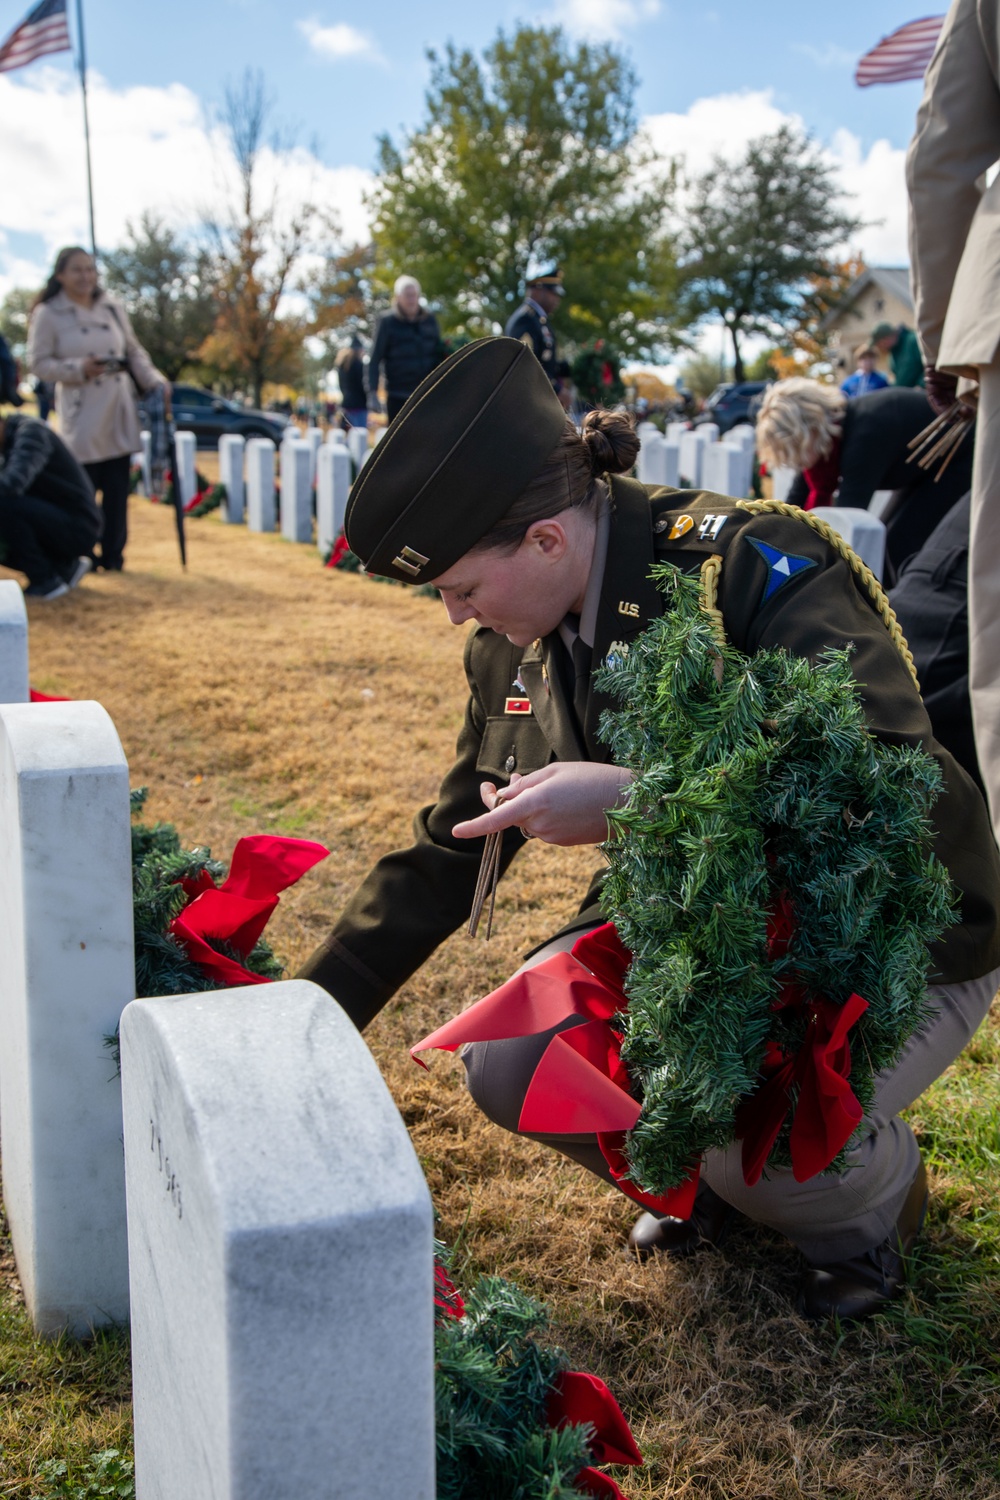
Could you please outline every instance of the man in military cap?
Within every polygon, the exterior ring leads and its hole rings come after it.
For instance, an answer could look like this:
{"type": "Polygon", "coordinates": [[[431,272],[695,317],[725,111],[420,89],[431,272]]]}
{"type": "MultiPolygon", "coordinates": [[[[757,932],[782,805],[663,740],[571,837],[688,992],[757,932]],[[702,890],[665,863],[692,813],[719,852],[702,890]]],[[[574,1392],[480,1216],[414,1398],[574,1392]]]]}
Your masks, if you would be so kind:
{"type": "MultiPolygon", "coordinates": [[[[735,1210],[789,1238],[807,1260],[798,1296],[807,1317],[864,1318],[901,1292],[906,1251],[918,1231],[928,1191],[914,1134],[899,1114],[954,1060],[986,1013],[1000,980],[1000,862],[982,799],[969,777],[936,741],[902,649],[842,547],[795,508],[647,487],[626,476],[639,447],[625,413],[590,411],[579,434],[566,417],[541,364],[521,341],[499,338],[468,345],[439,366],[411,396],[352,490],[346,517],[347,540],[368,571],[409,584],[435,583],[453,624],[474,623],[464,650],[469,699],[455,759],[434,802],[416,815],[412,845],[382,857],[349,901],[336,926],[300,972],[332,993],[359,1027],[365,1026],[409,977],[470,916],[486,834],[499,833],[502,872],[529,838],[562,845],[600,843],[606,836],[605,810],[616,805],[630,779],[599,736],[599,719],[612,700],[593,683],[592,669],[627,650],[667,605],[649,574],[658,560],[697,575],[707,563],[718,571],[718,606],[726,636],[744,653],[781,647],[809,659],[849,643],[871,733],[890,744],[920,746],[938,761],[947,793],[932,813],[936,854],[953,876],[962,918],[932,946],[927,1018],[895,1066],[884,1073],[845,1174],[826,1173],[801,1183],[781,1167],[751,1186],[744,1181],[738,1147],[707,1152],[691,1218],[642,1216],[631,1234],[635,1252],[680,1256],[720,1240],[735,1210]]],[[[528,1082],[552,1032],[530,1037],[472,1043],[464,1055],[471,1094],[490,1119],[516,1132],[528,1082]]],[[[532,956],[532,962],[570,948],[577,936],[603,923],[600,871],[567,925],[532,956]]],[[[612,1182],[596,1135],[535,1136],[612,1182]]]]}
{"type": "Polygon", "coordinates": [[[532,272],[527,280],[525,300],[506,322],[505,335],[520,340],[531,348],[545,371],[557,395],[562,396],[567,370],[565,363],[558,360],[556,338],[549,320],[565,294],[561,268],[554,263],[532,272]]]}

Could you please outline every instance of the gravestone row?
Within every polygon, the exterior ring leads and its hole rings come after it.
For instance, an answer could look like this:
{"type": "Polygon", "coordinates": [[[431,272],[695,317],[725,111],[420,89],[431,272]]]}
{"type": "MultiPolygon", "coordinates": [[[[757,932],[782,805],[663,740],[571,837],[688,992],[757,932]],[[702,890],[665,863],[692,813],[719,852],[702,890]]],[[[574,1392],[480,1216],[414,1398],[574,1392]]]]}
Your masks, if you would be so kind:
{"type": "Polygon", "coordinates": [[[21,591],[13,582],[0,587],[0,726],[0,836],[7,855],[0,866],[0,1126],[5,1198],[18,1270],[32,1322],[42,1335],[79,1334],[131,1317],[138,1500],[285,1500],[363,1495],[403,1495],[434,1500],[432,1213],[429,1194],[406,1130],[363,1039],[329,995],[303,980],[167,999],[135,1000],[128,768],[113,722],[97,702],[28,703],[27,637],[21,591]],[[121,1079],[104,1042],[121,1020],[121,1079]]]}

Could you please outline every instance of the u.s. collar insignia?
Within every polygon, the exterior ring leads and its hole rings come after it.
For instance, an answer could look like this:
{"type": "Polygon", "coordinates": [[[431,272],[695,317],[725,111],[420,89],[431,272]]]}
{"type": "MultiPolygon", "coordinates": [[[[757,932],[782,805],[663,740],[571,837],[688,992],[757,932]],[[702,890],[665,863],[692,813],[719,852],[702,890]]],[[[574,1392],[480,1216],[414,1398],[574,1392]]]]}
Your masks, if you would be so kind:
{"type": "Polygon", "coordinates": [[[768,573],[759,608],[766,603],[781,589],[805,571],[818,565],[815,560],[782,551],[752,537],[746,538],[764,560],[768,567],[768,573]]]}
{"type": "Polygon", "coordinates": [[[668,533],[668,540],[673,540],[678,539],[683,536],[694,527],[695,522],[693,517],[687,514],[683,514],[675,520],[668,533]]]}

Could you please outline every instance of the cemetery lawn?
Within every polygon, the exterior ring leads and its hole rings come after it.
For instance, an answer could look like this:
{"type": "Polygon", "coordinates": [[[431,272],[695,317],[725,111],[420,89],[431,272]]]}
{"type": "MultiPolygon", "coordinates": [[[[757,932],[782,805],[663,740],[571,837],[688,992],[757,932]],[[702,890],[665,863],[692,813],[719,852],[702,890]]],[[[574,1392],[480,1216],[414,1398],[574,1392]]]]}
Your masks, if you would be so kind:
{"type": "MultiPolygon", "coordinates": [[[[579,1367],[605,1378],[631,1421],[647,1465],[618,1476],[629,1496],[719,1500],[925,1500],[994,1500],[1000,1493],[1000,1016],[995,1012],[960,1061],[912,1110],[932,1181],[930,1213],[906,1298],[886,1315],[857,1329],[805,1325],[792,1310],[799,1259],[779,1238],[744,1224],[720,1251],[677,1264],[638,1265],[622,1252],[635,1209],[553,1153],[505,1134],[478,1115],[461,1085],[461,1064],[438,1053],[425,1074],[407,1056],[408,1045],[504,979],[523,954],[574,909],[596,855],[531,843],[501,886],[492,941],[454,936],[382,1013],[367,1035],[420,1153],[460,1285],[484,1271],[511,1277],[549,1304],[553,1335],[579,1367]]],[[[103,702],[119,730],[135,785],[150,787],[145,817],[175,822],[185,844],[206,843],[225,861],[242,834],[273,831],[319,839],[334,853],[284,896],[267,934],[290,972],[306,957],[377,854],[407,841],[413,809],[430,800],[452,753],[463,710],[462,631],[450,628],[439,604],[404,589],[321,569],[315,550],[224,526],[216,516],[188,522],[189,568],[181,573],[168,512],[133,499],[126,572],[89,579],[70,597],[30,606],[31,685],[44,692],[103,702]]],[[[35,1342],[24,1317],[7,1240],[0,1276],[0,1497],[84,1497],[130,1492],[108,1487],[106,1449],[130,1456],[127,1335],[119,1331],[84,1344],[35,1342]]]]}

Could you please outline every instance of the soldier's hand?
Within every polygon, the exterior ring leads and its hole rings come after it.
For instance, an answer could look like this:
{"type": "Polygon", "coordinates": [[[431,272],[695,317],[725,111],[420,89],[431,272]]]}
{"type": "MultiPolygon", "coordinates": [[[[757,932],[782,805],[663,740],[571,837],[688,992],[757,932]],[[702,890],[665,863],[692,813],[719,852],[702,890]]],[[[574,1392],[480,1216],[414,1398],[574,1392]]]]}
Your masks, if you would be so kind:
{"type": "Polygon", "coordinates": [[[476,838],[514,826],[521,828],[526,836],[565,846],[603,842],[608,832],[605,811],[619,804],[624,789],[632,779],[632,773],[619,767],[585,762],[560,762],[525,776],[514,774],[509,785],[499,790],[491,783],[484,783],[481,789],[484,803],[491,810],[481,816],[455,825],[452,831],[455,838],[476,838]]]}

